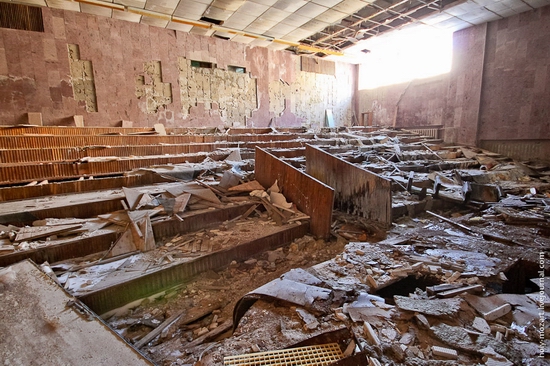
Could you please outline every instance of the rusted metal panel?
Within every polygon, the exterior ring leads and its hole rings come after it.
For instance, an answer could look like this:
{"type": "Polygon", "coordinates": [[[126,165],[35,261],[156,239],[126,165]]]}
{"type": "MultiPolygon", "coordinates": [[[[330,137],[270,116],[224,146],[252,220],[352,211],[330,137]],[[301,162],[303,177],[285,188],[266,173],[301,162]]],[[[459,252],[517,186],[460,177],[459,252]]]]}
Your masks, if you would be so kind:
{"type": "Polygon", "coordinates": [[[311,217],[311,230],[312,234],[318,237],[327,238],[330,236],[330,229],[332,221],[332,213],[334,198],[334,190],[329,186],[289,165],[261,148],[256,147],[255,177],[266,188],[270,187],[276,179],[282,192],[291,202],[295,203],[299,210],[311,217]]]}
{"type": "Polygon", "coordinates": [[[113,232],[102,235],[93,236],[85,238],[80,238],[76,240],[67,241],[61,244],[51,245],[45,247],[12,253],[0,256],[0,267],[7,266],[29,258],[36,263],[41,264],[46,261],[52,263],[85,256],[96,253],[102,252],[108,250],[112,244],[116,241],[118,234],[113,232]]]}
{"type": "Polygon", "coordinates": [[[335,206],[341,211],[360,216],[378,223],[387,228],[391,226],[391,211],[392,207],[391,194],[391,181],[336,157],[314,146],[306,145],[306,172],[335,189],[335,206]]]}
{"type": "Polygon", "coordinates": [[[152,272],[140,277],[129,280],[110,287],[80,296],[79,299],[98,314],[103,314],[108,311],[122,306],[136,300],[156,294],[163,290],[187,282],[204,271],[220,269],[226,266],[233,260],[240,261],[267,250],[271,250],[283,246],[304,235],[309,231],[309,224],[305,222],[299,225],[286,226],[273,234],[240,244],[236,246],[193,259],[187,262],[177,264],[173,266],[152,272]]]}

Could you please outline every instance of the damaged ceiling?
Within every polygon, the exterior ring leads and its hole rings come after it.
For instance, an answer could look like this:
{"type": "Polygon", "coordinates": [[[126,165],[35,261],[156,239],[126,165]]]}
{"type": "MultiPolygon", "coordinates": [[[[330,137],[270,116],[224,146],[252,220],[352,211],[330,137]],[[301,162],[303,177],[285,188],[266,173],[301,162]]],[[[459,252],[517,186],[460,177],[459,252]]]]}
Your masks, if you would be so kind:
{"type": "Polygon", "coordinates": [[[217,37],[247,44],[275,49],[288,49],[300,54],[312,54],[322,57],[329,55],[345,55],[347,49],[361,41],[408,25],[433,27],[453,31],[503,18],[550,4],[549,0],[404,0],[262,0],[116,0],[112,1],[94,0],[18,0],[17,3],[44,6],[88,13],[208,36],[217,37]]]}

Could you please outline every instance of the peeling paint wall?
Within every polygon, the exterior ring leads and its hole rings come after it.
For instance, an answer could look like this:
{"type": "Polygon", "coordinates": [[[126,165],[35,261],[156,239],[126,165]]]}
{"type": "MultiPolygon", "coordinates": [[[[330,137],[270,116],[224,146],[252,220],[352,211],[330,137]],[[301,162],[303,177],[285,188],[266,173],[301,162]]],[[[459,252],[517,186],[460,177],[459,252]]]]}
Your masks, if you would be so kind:
{"type": "Polygon", "coordinates": [[[135,127],[152,126],[158,122],[170,127],[203,126],[318,126],[323,124],[325,109],[332,109],[337,125],[350,125],[353,114],[355,92],[354,83],[350,81],[356,73],[356,66],[344,63],[335,63],[336,76],[300,71],[300,57],[289,52],[249,46],[230,41],[88,14],[42,7],[45,33],[0,28],[0,124],[7,125],[27,123],[27,112],[42,112],[43,125],[69,125],[74,123],[73,115],[83,115],[85,126],[120,126],[122,121],[131,121],[135,127]],[[209,62],[216,65],[213,69],[190,67],[190,61],[209,62]],[[78,45],[80,56],[67,57],[68,45],[78,45]],[[246,73],[237,73],[230,70],[229,66],[245,67],[246,73]],[[95,88],[95,109],[91,92],[92,83],[95,88]]]}

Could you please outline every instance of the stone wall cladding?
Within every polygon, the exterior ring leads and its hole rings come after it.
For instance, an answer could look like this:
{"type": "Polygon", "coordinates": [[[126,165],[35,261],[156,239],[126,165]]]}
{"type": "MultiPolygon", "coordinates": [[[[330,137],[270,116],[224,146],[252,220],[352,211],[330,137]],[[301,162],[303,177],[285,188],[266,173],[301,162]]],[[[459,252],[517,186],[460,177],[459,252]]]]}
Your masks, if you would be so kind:
{"type": "Polygon", "coordinates": [[[45,32],[41,33],[0,28],[0,125],[27,123],[27,112],[42,112],[44,125],[72,125],[74,115],[83,115],[86,126],[120,126],[122,120],[131,121],[135,127],[152,126],[156,123],[164,123],[167,127],[206,126],[297,126],[323,123],[325,109],[332,108],[338,125],[349,124],[353,112],[355,92],[352,84],[347,84],[347,75],[352,75],[357,66],[336,62],[337,78],[344,74],[342,86],[331,81],[325,89],[326,75],[314,74],[304,76],[299,67],[299,57],[286,51],[276,51],[260,47],[251,47],[235,42],[93,15],[42,7],[45,32]],[[89,61],[93,66],[91,74],[94,83],[97,112],[87,109],[87,102],[75,99],[67,48],[69,44],[79,45],[80,60],[89,61]],[[144,63],[159,62],[162,77],[154,88],[151,75],[144,72],[144,63]],[[182,58],[185,65],[191,60],[216,63],[214,70],[186,70],[182,65],[182,58]],[[269,86],[280,79],[294,87],[271,97],[269,86]],[[238,74],[228,70],[229,65],[246,68],[247,74],[238,74]],[[148,99],[144,96],[149,84],[155,91],[154,96],[148,99]],[[137,91],[141,98],[136,95],[136,78],[139,86],[137,91]],[[167,84],[171,89],[170,97],[167,84]]]}

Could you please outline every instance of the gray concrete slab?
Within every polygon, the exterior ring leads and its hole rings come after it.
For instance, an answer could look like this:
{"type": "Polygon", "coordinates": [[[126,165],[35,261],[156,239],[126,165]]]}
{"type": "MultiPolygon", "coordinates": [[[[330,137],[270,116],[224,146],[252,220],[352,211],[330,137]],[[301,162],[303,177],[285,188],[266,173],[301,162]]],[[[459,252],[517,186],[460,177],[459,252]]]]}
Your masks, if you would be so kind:
{"type": "Polygon", "coordinates": [[[0,344],[0,357],[5,365],[88,365],[92,366],[103,365],[153,365],[150,362],[113,332],[95,316],[83,315],[73,306],[66,305],[73,298],[41,271],[31,261],[23,261],[0,270],[0,333],[2,337],[0,344]]]}

